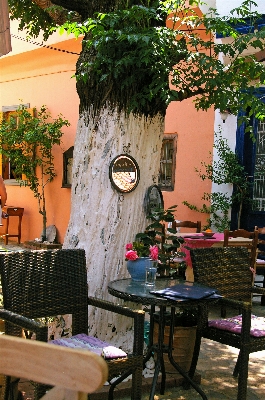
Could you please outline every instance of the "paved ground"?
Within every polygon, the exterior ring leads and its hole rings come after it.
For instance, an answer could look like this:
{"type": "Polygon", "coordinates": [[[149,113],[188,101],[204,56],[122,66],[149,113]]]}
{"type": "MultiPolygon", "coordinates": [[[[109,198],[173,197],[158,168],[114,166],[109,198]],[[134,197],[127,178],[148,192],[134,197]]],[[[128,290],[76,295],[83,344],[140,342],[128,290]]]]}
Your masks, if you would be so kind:
{"type": "MultiPolygon", "coordinates": [[[[201,376],[201,387],[206,393],[208,400],[235,400],[237,397],[237,380],[233,378],[232,373],[237,357],[237,350],[231,347],[222,345],[218,343],[203,339],[197,371],[201,376]]],[[[248,400],[265,400],[265,351],[260,352],[254,353],[250,356],[249,368],[248,391],[248,400]]],[[[192,389],[188,390],[183,390],[179,383],[179,379],[177,379],[177,387],[174,383],[174,378],[169,378],[169,384],[164,395],[159,395],[159,387],[156,392],[155,400],[192,400],[201,399],[200,395],[192,389]]],[[[128,383],[115,392],[115,399],[130,400],[129,389],[130,385],[128,383]]],[[[26,382],[22,382],[21,387],[23,391],[24,400],[33,400],[32,387],[26,382]]],[[[150,379],[144,379],[143,386],[143,400],[149,400],[150,379]]],[[[91,396],[91,400],[103,400],[107,399],[106,388],[104,388],[97,394],[91,396]]],[[[261,312],[265,317],[265,307],[259,306],[259,303],[255,302],[254,310],[261,312]]]]}
{"type": "MultiPolygon", "coordinates": [[[[232,347],[226,346],[204,339],[202,343],[201,351],[198,364],[197,371],[201,378],[201,387],[205,392],[209,400],[235,400],[237,397],[237,380],[233,378],[232,373],[237,357],[238,351],[232,347]]],[[[265,351],[261,352],[253,353],[250,357],[249,368],[248,391],[248,400],[265,400],[265,351]]],[[[159,387],[157,390],[155,400],[192,400],[201,399],[201,396],[192,389],[188,390],[183,390],[181,386],[177,386],[175,382],[179,385],[179,379],[170,378],[169,383],[164,395],[159,395],[159,387]]],[[[33,400],[33,394],[31,385],[27,382],[21,380],[20,388],[23,392],[23,396],[24,400],[33,400]]],[[[123,388],[115,391],[115,399],[130,400],[129,391],[130,384],[125,383],[123,388]]],[[[259,306],[259,298],[254,298],[254,308],[253,313],[256,312],[265,316],[265,307],[259,306]]],[[[144,379],[143,386],[144,391],[143,400],[148,400],[149,396],[150,379],[144,379]]],[[[103,389],[96,395],[92,395],[90,400],[103,400],[107,398],[105,393],[107,388],[103,389]]],[[[13,248],[17,246],[13,241],[10,245],[13,248]]],[[[213,309],[213,315],[215,315],[215,310],[213,309]]]]}

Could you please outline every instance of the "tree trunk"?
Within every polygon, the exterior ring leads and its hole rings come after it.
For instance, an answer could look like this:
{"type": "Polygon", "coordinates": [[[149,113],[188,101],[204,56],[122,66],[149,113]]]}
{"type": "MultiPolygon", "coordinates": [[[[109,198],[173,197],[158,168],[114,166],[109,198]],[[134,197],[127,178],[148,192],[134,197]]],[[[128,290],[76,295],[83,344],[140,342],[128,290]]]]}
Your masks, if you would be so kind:
{"type": "MultiPolygon", "coordinates": [[[[89,294],[105,299],[109,298],[107,287],[110,281],[129,276],[126,269],[125,252],[125,244],[133,241],[136,233],[142,231],[146,226],[147,222],[143,206],[145,194],[148,187],[157,182],[161,147],[164,129],[164,116],[159,114],[151,118],[133,115],[126,116],[124,113],[105,107],[101,111],[97,117],[93,117],[93,112],[81,112],[76,137],[74,153],[72,192],[70,221],[64,243],[64,248],[82,248],[86,250],[89,294]],[[114,157],[125,153],[130,154],[138,163],[140,170],[140,182],[134,191],[130,193],[119,193],[111,185],[109,178],[109,166],[114,157]]],[[[94,334],[106,334],[109,339],[116,336],[116,326],[119,326],[119,333],[118,337],[122,339],[120,333],[122,324],[125,331],[130,329],[130,325],[126,325],[116,318],[112,320],[104,318],[103,313],[100,311],[89,315],[90,327],[90,332],[94,334]]]]}

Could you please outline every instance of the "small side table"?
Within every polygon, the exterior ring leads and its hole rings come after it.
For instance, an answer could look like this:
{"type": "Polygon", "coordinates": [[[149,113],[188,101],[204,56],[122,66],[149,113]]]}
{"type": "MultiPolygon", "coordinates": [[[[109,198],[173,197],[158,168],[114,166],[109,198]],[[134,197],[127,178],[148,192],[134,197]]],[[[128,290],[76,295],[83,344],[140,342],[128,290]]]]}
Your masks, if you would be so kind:
{"type": "Polygon", "coordinates": [[[9,215],[10,216],[6,219],[5,228],[5,232],[2,236],[4,239],[5,246],[6,245],[8,244],[8,239],[11,237],[16,237],[18,238],[18,242],[20,245],[21,235],[21,229],[22,219],[24,211],[24,208],[9,206],[5,206],[2,208],[2,212],[3,211],[9,215]],[[11,217],[18,217],[18,227],[17,234],[10,234],[8,233],[9,229],[9,218],[11,217]]]}

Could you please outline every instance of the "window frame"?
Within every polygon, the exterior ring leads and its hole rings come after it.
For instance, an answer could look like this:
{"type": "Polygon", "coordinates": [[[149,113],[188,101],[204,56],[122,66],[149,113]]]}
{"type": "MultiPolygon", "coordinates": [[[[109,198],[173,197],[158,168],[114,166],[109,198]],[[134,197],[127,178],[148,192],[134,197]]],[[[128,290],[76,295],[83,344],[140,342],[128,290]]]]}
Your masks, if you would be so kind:
{"type": "Polygon", "coordinates": [[[177,133],[167,134],[166,132],[163,137],[161,150],[160,159],[160,164],[158,182],[158,186],[160,190],[167,191],[174,191],[175,183],[176,163],[177,144],[177,140],[178,136],[177,133]],[[173,142],[172,166],[171,171],[171,181],[170,185],[163,185],[160,178],[162,174],[161,173],[161,167],[162,163],[165,163],[168,159],[164,160],[163,158],[162,160],[163,149],[163,145],[166,140],[169,140],[173,142]]]}

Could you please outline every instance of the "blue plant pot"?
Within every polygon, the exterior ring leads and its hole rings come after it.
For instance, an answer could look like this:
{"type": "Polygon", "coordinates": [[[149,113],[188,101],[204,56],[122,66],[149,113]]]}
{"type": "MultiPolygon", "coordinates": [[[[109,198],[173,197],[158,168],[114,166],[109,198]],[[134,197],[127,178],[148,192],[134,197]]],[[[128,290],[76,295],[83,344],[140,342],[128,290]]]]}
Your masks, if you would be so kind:
{"type": "Polygon", "coordinates": [[[127,262],[127,269],[133,281],[144,282],[145,282],[146,276],[146,267],[150,265],[151,261],[148,257],[139,257],[139,258],[133,261],[129,260],[127,262]]]}

